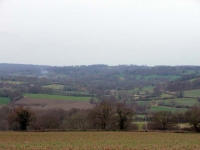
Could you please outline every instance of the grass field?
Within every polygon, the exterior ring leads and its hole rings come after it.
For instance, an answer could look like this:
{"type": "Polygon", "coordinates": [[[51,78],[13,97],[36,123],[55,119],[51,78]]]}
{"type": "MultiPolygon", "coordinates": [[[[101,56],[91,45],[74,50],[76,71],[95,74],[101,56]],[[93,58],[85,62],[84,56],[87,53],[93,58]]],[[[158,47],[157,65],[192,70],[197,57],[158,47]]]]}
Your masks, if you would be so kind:
{"type": "Polygon", "coordinates": [[[174,101],[175,103],[175,105],[188,105],[189,106],[200,105],[200,103],[194,98],[177,98],[175,99],[160,100],[154,100],[156,103],[161,102],[163,102],[165,104],[170,104],[171,101],[174,101]]]}
{"type": "Polygon", "coordinates": [[[187,96],[196,97],[200,97],[200,89],[198,90],[196,90],[184,91],[184,95],[187,96]]]}
{"type": "Polygon", "coordinates": [[[155,86],[145,86],[147,87],[143,87],[140,92],[139,88],[136,88],[132,90],[126,90],[128,91],[122,90],[119,91],[124,92],[128,92],[130,94],[135,93],[135,95],[138,90],[140,94],[145,94],[146,91],[150,92],[148,93],[153,93],[153,88],[154,90],[155,86]]]}
{"type": "Polygon", "coordinates": [[[79,101],[88,101],[92,98],[90,97],[81,97],[69,96],[55,95],[41,94],[24,94],[25,97],[30,98],[46,99],[59,100],[64,100],[79,101]]]}
{"type": "Polygon", "coordinates": [[[10,101],[9,98],[0,97],[0,105],[7,105],[9,102],[10,101]]]}
{"type": "Polygon", "coordinates": [[[138,101],[136,102],[140,105],[147,105],[152,103],[149,101],[138,101]]]}
{"type": "Polygon", "coordinates": [[[173,97],[173,95],[162,93],[161,98],[166,98],[173,97]]]}
{"type": "Polygon", "coordinates": [[[151,111],[155,111],[153,112],[162,111],[170,111],[174,113],[175,112],[182,112],[188,110],[184,108],[174,108],[170,107],[158,106],[151,106],[150,112],[151,111]]]}
{"type": "Polygon", "coordinates": [[[152,75],[146,76],[136,75],[136,79],[138,80],[143,78],[144,79],[146,80],[160,78],[169,78],[170,80],[174,80],[180,78],[180,76],[172,75],[171,77],[170,75],[168,76],[154,75],[152,75]]]}
{"type": "Polygon", "coordinates": [[[151,93],[153,93],[153,88],[154,90],[155,86],[148,86],[143,88],[142,87],[142,91],[147,91],[151,93]]]}
{"type": "Polygon", "coordinates": [[[169,149],[182,150],[189,149],[187,150],[196,149],[200,149],[200,138],[199,134],[190,133],[186,134],[180,133],[175,133],[141,132],[45,132],[41,133],[41,132],[37,133],[29,132],[0,132],[0,150],[9,149],[24,149],[22,150],[31,149],[37,150],[42,149],[54,149],[59,150],[63,149],[72,150],[82,149],[97,150],[95,149],[101,150],[105,149],[110,150],[118,149],[119,150],[138,150],[143,149],[148,150],[169,149]]]}
{"type": "Polygon", "coordinates": [[[53,84],[49,84],[51,85],[46,85],[42,87],[51,88],[57,90],[62,90],[64,86],[65,85],[53,84]]]}
{"type": "Polygon", "coordinates": [[[186,70],[184,74],[193,74],[197,72],[194,70],[186,70]]]}
{"type": "Polygon", "coordinates": [[[174,101],[178,104],[186,105],[190,106],[199,105],[200,104],[196,99],[192,98],[177,98],[179,99],[174,99],[174,101]]]}

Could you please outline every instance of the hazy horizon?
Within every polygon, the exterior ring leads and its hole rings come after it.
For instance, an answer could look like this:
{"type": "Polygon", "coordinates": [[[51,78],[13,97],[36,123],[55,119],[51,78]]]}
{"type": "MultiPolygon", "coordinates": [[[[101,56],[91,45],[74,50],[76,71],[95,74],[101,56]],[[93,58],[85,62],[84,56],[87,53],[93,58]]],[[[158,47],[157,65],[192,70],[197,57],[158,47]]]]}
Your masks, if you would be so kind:
{"type": "Polygon", "coordinates": [[[123,65],[145,65],[150,66],[165,65],[169,66],[186,65],[200,66],[200,49],[200,0],[139,0],[99,0],[95,1],[89,0],[78,0],[74,1],[66,0],[59,0],[55,1],[51,0],[22,0],[18,1],[12,0],[0,0],[0,63],[21,64],[47,65],[54,66],[67,66],[101,64],[105,64],[110,66],[123,65]]]}

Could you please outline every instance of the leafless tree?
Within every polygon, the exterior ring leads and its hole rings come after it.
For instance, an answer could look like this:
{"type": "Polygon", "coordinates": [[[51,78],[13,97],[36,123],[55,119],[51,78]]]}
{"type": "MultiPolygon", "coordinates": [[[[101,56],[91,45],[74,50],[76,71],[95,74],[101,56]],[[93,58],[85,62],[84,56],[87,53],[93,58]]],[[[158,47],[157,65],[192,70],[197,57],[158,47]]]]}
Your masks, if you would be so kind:
{"type": "Polygon", "coordinates": [[[11,111],[8,115],[8,118],[7,119],[10,129],[14,129],[19,130],[17,129],[23,130],[27,130],[27,128],[30,124],[30,123],[34,118],[35,117],[33,112],[29,109],[21,107],[16,107],[18,108],[15,108],[12,110],[11,111]]]}
{"type": "Polygon", "coordinates": [[[193,128],[198,132],[200,132],[200,106],[195,106],[191,108],[185,113],[186,120],[193,126],[193,128]]]}
{"type": "Polygon", "coordinates": [[[120,130],[122,130],[126,129],[130,126],[131,126],[133,118],[134,113],[132,109],[128,108],[123,104],[121,103],[117,103],[115,107],[117,108],[115,108],[116,110],[116,116],[117,124],[120,130]]]}
{"type": "Polygon", "coordinates": [[[108,129],[111,125],[113,121],[114,115],[114,107],[113,103],[112,103],[108,101],[102,101],[97,104],[96,105],[89,113],[89,119],[91,123],[92,123],[94,127],[98,128],[99,127],[103,130],[108,129]]]}
{"type": "Polygon", "coordinates": [[[176,123],[175,122],[174,117],[172,113],[173,112],[165,111],[161,111],[157,112],[153,114],[152,113],[151,122],[148,123],[148,128],[150,129],[163,130],[172,129],[176,123]]]}

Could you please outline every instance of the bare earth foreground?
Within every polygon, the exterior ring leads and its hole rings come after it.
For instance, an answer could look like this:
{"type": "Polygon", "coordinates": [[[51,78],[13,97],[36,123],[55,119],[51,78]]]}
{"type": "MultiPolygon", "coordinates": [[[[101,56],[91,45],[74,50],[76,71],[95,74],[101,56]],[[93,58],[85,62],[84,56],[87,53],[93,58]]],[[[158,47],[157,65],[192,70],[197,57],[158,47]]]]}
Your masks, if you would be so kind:
{"type": "Polygon", "coordinates": [[[0,150],[11,149],[32,149],[36,150],[41,149],[82,149],[111,149],[117,149],[130,150],[141,149],[150,149],[154,150],[159,149],[165,150],[169,149],[178,150],[182,150],[186,149],[191,150],[195,149],[198,150],[200,149],[200,134],[190,133],[169,133],[147,132],[42,132],[0,132],[0,150]]]}
{"type": "Polygon", "coordinates": [[[90,101],[75,101],[65,100],[67,101],[60,100],[56,100],[42,99],[28,98],[24,98],[20,100],[19,100],[14,103],[13,104],[17,106],[21,106],[19,105],[31,107],[33,109],[57,109],[61,108],[67,110],[72,109],[70,108],[84,109],[88,109],[94,107],[88,102],[90,101]]]}

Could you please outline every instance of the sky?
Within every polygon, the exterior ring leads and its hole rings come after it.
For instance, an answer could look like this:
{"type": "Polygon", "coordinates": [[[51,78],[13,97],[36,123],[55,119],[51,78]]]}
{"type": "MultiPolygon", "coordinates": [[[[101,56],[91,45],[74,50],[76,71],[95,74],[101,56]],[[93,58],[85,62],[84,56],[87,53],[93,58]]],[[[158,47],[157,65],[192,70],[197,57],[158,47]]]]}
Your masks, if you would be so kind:
{"type": "Polygon", "coordinates": [[[81,65],[106,64],[111,66],[116,65],[145,65],[149,66],[162,65],[168,65],[172,66],[179,65],[200,65],[200,0],[0,0],[0,63],[36,64],[43,65],[62,66],[81,65]]]}

